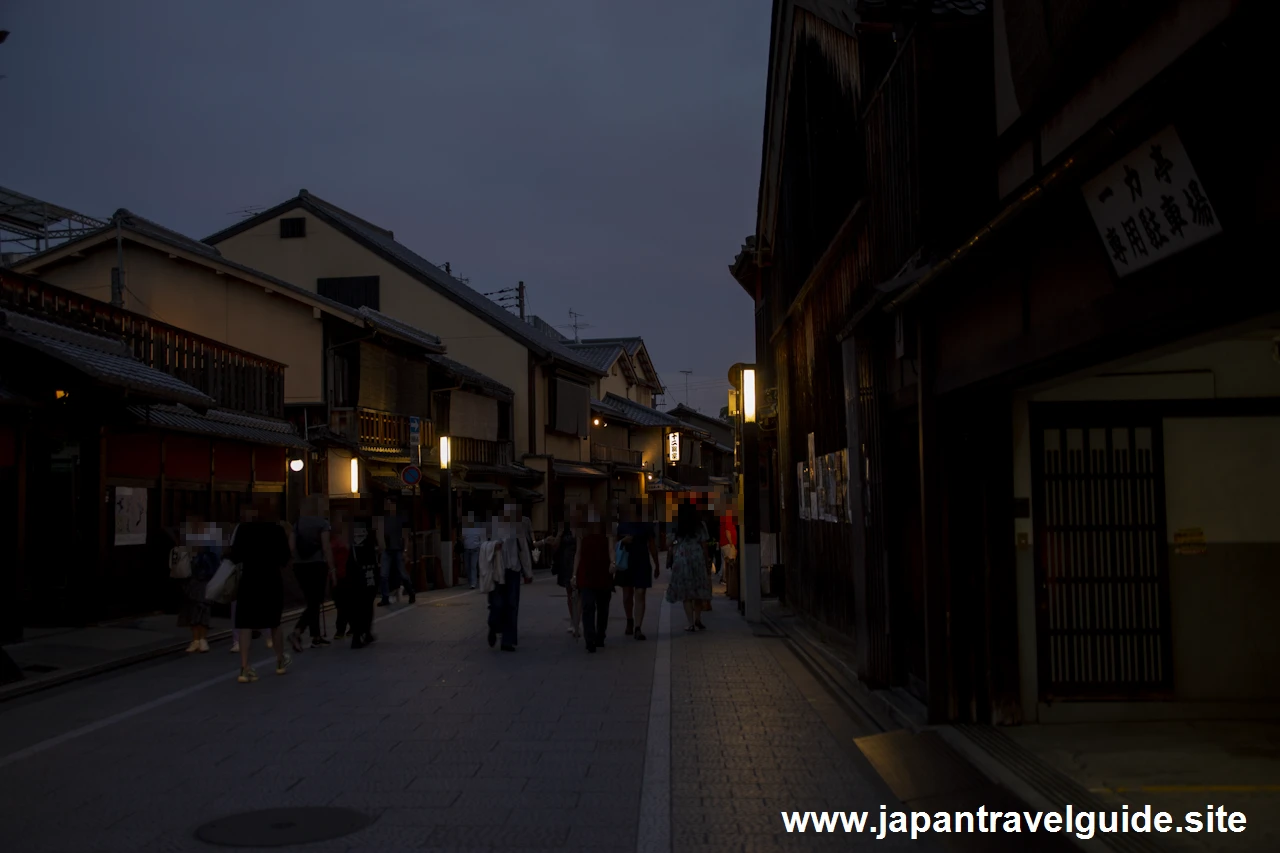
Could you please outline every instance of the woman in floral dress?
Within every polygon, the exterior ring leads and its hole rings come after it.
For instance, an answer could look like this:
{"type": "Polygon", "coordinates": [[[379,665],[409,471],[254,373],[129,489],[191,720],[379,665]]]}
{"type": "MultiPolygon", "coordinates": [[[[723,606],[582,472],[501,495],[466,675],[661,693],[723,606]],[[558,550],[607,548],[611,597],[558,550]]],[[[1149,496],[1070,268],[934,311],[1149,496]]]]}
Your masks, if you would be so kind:
{"type": "Polygon", "coordinates": [[[707,570],[705,540],[699,533],[700,524],[695,508],[689,504],[680,504],[678,512],[676,530],[670,554],[670,574],[666,597],[668,602],[683,602],[687,623],[686,632],[692,633],[699,630],[701,602],[710,600],[712,595],[709,574],[707,570]]]}

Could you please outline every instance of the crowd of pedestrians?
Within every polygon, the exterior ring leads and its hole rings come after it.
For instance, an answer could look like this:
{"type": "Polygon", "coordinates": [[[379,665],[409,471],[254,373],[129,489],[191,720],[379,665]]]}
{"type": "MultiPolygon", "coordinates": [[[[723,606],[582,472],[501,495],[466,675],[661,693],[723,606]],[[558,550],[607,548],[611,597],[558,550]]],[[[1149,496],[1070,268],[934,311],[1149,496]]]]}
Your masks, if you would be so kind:
{"type": "MultiPolygon", "coordinates": [[[[333,640],[350,639],[355,650],[377,641],[372,631],[374,606],[386,606],[403,589],[412,605],[417,596],[405,567],[405,526],[391,499],[378,511],[338,509],[331,514],[323,496],[308,497],[294,526],[280,520],[276,503],[263,494],[241,509],[240,522],[228,530],[197,517],[189,518],[170,557],[171,575],[183,582],[178,624],[191,629],[190,653],[209,652],[208,634],[213,604],[230,603],[234,653],[240,654],[239,682],[251,683],[259,679],[250,662],[254,641],[266,634],[266,646],[275,651],[277,675],[286,674],[307,638],[311,649],[327,648],[324,601],[331,592],[336,612],[333,640]],[[287,635],[282,627],[286,573],[292,573],[306,605],[287,635]]],[[[495,518],[482,521],[470,512],[459,532],[462,569],[471,589],[488,596],[487,645],[512,653],[518,649],[521,587],[533,582],[533,569],[543,553],[567,601],[568,633],[591,653],[605,646],[613,597],[620,588],[627,638],[643,642],[648,592],[662,575],[658,528],[642,500],[632,499],[615,507],[593,503],[566,505],[563,520],[545,538],[534,539],[529,518],[509,502],[495,518]]],[[[736,525],[721,523],[714,537],[708,529],[706,509],[684,501],[669,524],[667,602],[683,604],[688,633],[706,630],[701,615],[711,609],[712,579],[736,554],[736,525]]]]}

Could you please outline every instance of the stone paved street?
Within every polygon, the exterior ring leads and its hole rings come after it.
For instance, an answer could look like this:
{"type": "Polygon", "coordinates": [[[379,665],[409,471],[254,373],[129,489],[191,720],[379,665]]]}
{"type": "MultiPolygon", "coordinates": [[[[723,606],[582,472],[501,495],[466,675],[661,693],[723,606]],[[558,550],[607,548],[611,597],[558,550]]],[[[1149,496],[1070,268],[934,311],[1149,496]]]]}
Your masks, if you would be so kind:
{"type": "Polygon", "coordinates": [[[378,645],[358,652],[342,646],[302,653],[287,677],[276,677],[264,647],[256,685],[237,684],[225,642],[208,655],[161,661],[0,705],[0,803],[5,853],[218,850],[194,838],[195,828],[217,817],[255,809],[291,806],[344,806],[377,817],[371,826],[351,836],[295,848],[320,853],[415,850],[729,851],[850,849],[858,844],[892,851],[896,842],[838,835],[786,835],[778,814],[781,809],[876,809],[890,797],[852,745],[850,722],[832,714],[780,639],[755,637],[727,600],[717,599],[706,633],[685,635],[681,610],[651,607],[646,643],[624,638],[620,599],[613,602],[614,634],[601,652],[590,656],[565,633],[565,599],[547,579],[523,588],[520,650],[512,655],[485,646],[484,598],[466,590],[425,594],[417,605],[380,613],[378,645]]]}

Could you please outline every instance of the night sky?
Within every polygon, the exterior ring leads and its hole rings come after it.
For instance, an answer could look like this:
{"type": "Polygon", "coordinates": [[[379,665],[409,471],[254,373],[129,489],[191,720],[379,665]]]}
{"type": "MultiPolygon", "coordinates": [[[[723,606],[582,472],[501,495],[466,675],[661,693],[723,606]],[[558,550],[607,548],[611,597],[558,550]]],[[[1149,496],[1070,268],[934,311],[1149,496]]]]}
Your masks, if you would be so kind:
{"type": "Polygon", "coordinates": [[[583,315],[582,337],[642,334],[669,390],[668,405],[685,400],[683,369],[690,369],[691,404],[716,414],[725,403],[729,365],[753,359],[751,301],[726,271],[746,235],[754,231],[771,5],[770,0],[417,2],[227,2],[14,0],[0,8],[0,27],[13,33],[0,49],[0,105],[8,128],[0,145],[0,184],[103,219],[122,206],[191,236],[203,237],[236,221],[244,209],[271,206],[305,189],[395,232],[398,240],[486,292],[527,282],[530,310],[555,324],[568,324],[570,308],[583,315]]]}

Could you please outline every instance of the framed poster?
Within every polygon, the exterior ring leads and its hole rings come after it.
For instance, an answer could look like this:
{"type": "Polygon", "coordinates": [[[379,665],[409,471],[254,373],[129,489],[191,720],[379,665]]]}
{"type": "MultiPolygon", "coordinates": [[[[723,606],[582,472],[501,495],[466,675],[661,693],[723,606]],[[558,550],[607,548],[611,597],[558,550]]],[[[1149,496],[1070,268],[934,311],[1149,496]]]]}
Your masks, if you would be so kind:
{"type": "Polygon", "coordinates": [[[114,545],[142,545],[146,543],[147,525],[147,488],[115,487],[115,528],[114,545]]]}

